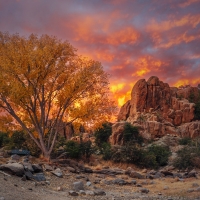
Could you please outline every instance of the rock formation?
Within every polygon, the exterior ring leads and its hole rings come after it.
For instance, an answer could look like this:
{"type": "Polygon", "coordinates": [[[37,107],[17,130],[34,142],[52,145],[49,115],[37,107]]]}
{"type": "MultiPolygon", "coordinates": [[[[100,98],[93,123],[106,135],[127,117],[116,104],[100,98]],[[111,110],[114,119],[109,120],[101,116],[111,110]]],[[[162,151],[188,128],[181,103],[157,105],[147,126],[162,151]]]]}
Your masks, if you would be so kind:
{"type": "MultiPolygon", "coordinates": [[[[128,120],[131,121],[137,120],[143,112],[143,116],[146,113],[152,113],[152,115],[156,115],[149,121],[154,121],[165,120],[177,126],[183,123],[191,122],[194,117],[194,108],[195,104],[190,102],[186,99],[178,99],[176,96],[180,95],[181,93],[180,91],[176,91],[176,93],[174,89],[171,89],[167,83],[164,83],[157,78],[159,77],[151,76],[147,82],[143,79],[139,80],[134,86],[132,90],[131,96],[131,100],[126,103],[121,109],[118,116],[118,121],[130,119],[128,120]]],[[[194,88],[189,91],[196,91],[195,92],[194,98],[196,98],[198,88],[194,88]]],[[[191,93],[187,92],[184,88],[183,94],[188,97],[191,93]]],[[[187,91],[190,90],[187,87],[187,91]]]]}
{"type": "MultiPolygon", "coordinates": [[[[163,136],[167,134],[172,134],[176,135],[185,136],[195,137],[200,134],[200,122],[191,122],[194,118],[194,114],[195,104],[200,97],[200,89],[197,87],[192,87],[188,86],[176,88],[174,87],[170,88],[168,84],[161,82],[157,76],[152,76],[147,81],[144,79],[139,80],[134,86],[131,93],[131,99],[121,107],[120,111],[118,115],[118,121],[125,121],[129,122],[134,125],[139,127],[141,134],[146,138],[152,138],[159,137],[163,136]],[[195,103],[189,103],[194,101],[195,103]]],[[[113,134],[111,137],[114,144],[119,144],[118,137],[121,137],[118,129],[122,126],[113,125],[113,134]]]]}

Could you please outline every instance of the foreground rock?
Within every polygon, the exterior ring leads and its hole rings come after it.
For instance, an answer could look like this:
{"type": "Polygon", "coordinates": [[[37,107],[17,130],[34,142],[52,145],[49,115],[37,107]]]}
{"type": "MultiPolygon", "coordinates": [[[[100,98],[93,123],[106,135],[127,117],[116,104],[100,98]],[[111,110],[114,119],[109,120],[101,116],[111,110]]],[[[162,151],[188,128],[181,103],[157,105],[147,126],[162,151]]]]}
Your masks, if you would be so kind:
{"type": "Polygon", "coordinates": [[[5,164],[0,166],[0,170],[2,170],[11,174],[19,176],[23,176],[25,171],[24,170],[24,166],[22,164],[16,163],[7,163],[9,164],[5,164]]]}

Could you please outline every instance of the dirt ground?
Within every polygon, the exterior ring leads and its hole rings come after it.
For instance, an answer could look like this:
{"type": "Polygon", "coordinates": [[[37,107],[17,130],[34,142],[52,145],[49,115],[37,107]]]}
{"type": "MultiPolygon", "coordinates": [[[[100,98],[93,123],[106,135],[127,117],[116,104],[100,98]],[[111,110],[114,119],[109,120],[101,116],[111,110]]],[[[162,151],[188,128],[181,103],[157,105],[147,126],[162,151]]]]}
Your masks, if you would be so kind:
{"type": "MultiPolygon", "coordinates": [[[[107,185],[101,182],[98,184],[93,184],[93,181],[100,175],[94,174],[78,174],[88,178],[92,182],[91,186],[85,187],[86,190],[90,190],[94,187],[101,188],[106,192],[106,196],[96,196],[80,195],[76,197],[70,196],[68,191],[72,189],[72,183],[76,181],[77,174],[70,173],[64,170],[64,178],[59,178],[48,172],[45,173],[48,184],[44,183],[40,183],[32,181],[22,181],[21,177],[13,176],[7,176],[1,173],[0,174],[0,200],[3,196],[5,200],[57,200],[90,199],[114,200],[131,199],[184,199],[200,199],[200,192],[188,192],[188,188],[195,188],[191,185],[194,183],[200,185],[200,179],[192,178],[184,179],[184,181],[178,181],[177,179],[171,178],[155,179],[150,185],[150,180],[136,180],[138,184],[142,184],[142,187],[148,188],[150,192],[147,194],[141,194],[139,191],[140,188],[132,185],[125,185],[121,186],[117,185],[107,185]]],[[[111,179],[122,178],[127,181],[130,177],[123,175],[119,175],[115,177],[106,176],[103,178],[109,180],[111,179]]],[[[86,182],[83,178],[83,182],[87,183],[86,182]]]]}

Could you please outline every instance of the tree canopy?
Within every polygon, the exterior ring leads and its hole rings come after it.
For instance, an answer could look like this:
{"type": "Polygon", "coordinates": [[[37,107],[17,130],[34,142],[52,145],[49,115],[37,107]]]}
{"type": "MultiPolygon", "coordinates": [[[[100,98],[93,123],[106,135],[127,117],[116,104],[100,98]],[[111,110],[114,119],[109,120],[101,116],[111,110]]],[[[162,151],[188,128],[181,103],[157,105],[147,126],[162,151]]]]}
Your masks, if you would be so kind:
{"type": "Polygon", "coordinates": [[[57,40],[57,38],[46,35],[39,36],[32,34],[27,38],[22,37],[17,34],[12,35],[0,32],[0,98],[0,107],[5,111],[2,115],[4,118],[4,125],[6,125],[5,118],[11,116],[14,120],[13,125],[20,125],[31,137],[42,151],[44,156],[48,159],[53,148],[58,132],[59,123],[63,121],[70,123],[76,120],[91,125],[95,125],[109,119],[114,110],[113,102],[109,101],[108,76],[104,71],[100,62],[78,56],[75,48],[66,41],[57,40]]]}

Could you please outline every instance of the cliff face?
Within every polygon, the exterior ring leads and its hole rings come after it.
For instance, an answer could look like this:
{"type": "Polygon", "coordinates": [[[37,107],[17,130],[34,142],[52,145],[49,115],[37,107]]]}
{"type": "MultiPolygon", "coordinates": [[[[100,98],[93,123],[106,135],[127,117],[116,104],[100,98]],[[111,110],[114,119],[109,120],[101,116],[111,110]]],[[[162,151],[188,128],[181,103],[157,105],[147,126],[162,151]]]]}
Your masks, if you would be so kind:
{"type": "MultiPolygon", "coordinates": [[[[188,101],[196,102],[198,100],[200,92],[200,88],[187,86],[178,88],[170,88],[168,84],[160,81],[158,77],[152,76],[147,81],[144,79],[139,80],[134,86],[131,93],[131,99],[125,104],[121,108],[118,117],[118,121],[125,121],[129,122],[134,125],[139,127],[140,132],[144,137],[149,139],[151,138],[160,137],[169,134],[178,135],[183,137],[185,136],[196,137],[200,135],[200,121],[192,122],[194,118],[194,114],[195,104],[188,101]]],[[[112,131],[116,132],[115,130],[112,131]]]]}

